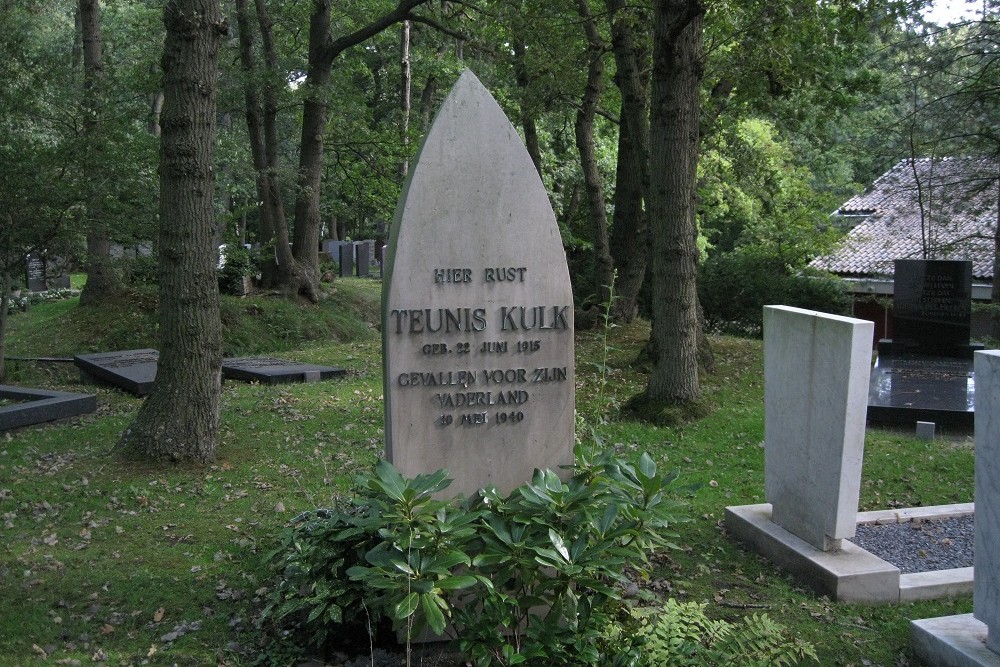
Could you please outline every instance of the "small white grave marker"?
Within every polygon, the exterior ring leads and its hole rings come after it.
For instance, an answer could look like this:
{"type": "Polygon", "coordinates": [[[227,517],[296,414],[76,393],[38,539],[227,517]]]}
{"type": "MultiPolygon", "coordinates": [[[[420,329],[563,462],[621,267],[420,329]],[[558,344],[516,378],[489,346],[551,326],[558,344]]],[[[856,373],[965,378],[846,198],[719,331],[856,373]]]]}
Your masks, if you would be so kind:
{"type": "Polygon", "coordinates": [[[873,322],[784,306],[765,306],[764,313],[765,385],[765,496],[773,508],[772,521],[824,552],[840,548],[840,540],[853,537],[855,533],[863,454],[873,322]]]}

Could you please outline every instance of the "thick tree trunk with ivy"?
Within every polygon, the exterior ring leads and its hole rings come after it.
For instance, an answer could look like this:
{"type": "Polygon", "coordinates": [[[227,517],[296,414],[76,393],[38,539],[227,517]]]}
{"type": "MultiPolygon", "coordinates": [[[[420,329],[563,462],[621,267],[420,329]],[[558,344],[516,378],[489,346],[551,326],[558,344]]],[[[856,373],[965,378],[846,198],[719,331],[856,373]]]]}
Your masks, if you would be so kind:
{"type": "Polygon", "coordinates": [[[160,147],[159,318],[160,353],[156,382],[132,424],[124,431],[119,448],[128,455],[159,460],[209,461],[213,458],[220,411],[222,345],[213,239],[217,69],[218,51],[227,27],[217,0],[169,0],[164,7],[165,42],[162,61],[164,96],[160,147]]]}
{"type": "Polygon", "coordinates": [[[651,178],[649,208],[652,237],[652,304],[653,314],[651,340],[655,364],[643,398],[646,416],[654,416],[673,407],[695,404],[701,396],[698,374],[698,340],[699,330],[696,273],[698,255],[695,217],[696,177],[699,137],[699,95],[703,69],[702,38],[704,8],[698,0],[657,0],[655,6],[651,122],[651,178]]]}
{"type": "Polygon", "coordinates": [[[636,43],[633,25],[642,18],[626,10],[624,0],[605,0],[611,16],[611,38],[616,67],[615,82],[621,94],[621,106],[613,221],[611,227],[610,250],[617,273],[614,300],[610,314],[613,321],[629,323],[638,315],[638,295],[645,279],[649,248],[646,212],[644,207],[649,181],[649,122],[648,111],[649,51],[636,43]]]}
{"type": "Polygon", "coordinates": [[[83,153],[83,180],[86,185],[87,280],[80,297],[81,306],[104,302],[121,292],[122,285],[113,267],[109,234],[103,211],[104,187],[102,139],[100,135],[100,119],[104,112],[102,97],[104,79],[99,0],[79,0],[79,11],[84,69],[83,109],[84,117],[82,128],[86,147],[83,153]]]}

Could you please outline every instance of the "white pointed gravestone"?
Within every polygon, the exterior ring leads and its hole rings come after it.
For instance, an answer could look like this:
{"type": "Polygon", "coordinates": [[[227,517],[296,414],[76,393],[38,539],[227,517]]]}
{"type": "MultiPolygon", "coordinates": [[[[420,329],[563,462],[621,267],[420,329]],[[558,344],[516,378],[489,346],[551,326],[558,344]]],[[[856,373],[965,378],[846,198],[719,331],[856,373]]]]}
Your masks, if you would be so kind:
{"type": "Polygon", "coordinates": [[[383,300],[383,347],[386,456],[406,477],[446,468],[454,481],[448,492],[470,494],[491,484],[504,493],[531,478],[534,468],[555,468],[572,462],[575,394],[574,388],[573,302],[564,249],[547,194],[520,138],[492,96],[472,73],[466,70],[452,89],[431,127],[403,189],[391,231],[383,300]]]}

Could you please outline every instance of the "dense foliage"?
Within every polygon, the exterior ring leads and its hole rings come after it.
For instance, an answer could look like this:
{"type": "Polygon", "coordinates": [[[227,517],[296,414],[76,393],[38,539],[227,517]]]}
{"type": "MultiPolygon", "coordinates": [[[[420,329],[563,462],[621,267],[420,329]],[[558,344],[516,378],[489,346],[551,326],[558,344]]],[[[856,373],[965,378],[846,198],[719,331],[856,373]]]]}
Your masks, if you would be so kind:
{"type": "MultiPolygon", "coordinates": [[[[476,665],[594,665],[630,667],[668,665],[792,665],[817,656],[812,647],[764,615],[754,615],[737,624],[707,618],[703,605],[668,600],[663,607],[637,605],[635,580],[649,577],[648,557],[654,550],[673,547],[671,527],[685,518],[678,503],[669,499],[667,487],[678,474],[660,476],[652,459],[643,453],[636,464],[628,463],[599,442],[600,455],[589,455],[579,446],[573,476],[564,482],[553,471],[537,471],[532,480],[502,497],[489,488],[472,498],[438,499],[449,483],[444,470],[407,480],[383,460],[373,474],[359,479],[356,497],[348,509],[311,511],[296,517],[281,538],[281,546],[268,556],[276,572],[276,583],[261,617],[280,638],[292,631],[308,646],[370,644],[378,628],[388,625],[408,644],[419,637],[448,635],[476,665]]],[[[287,642],[275,642],[263,652],[289,650],[287,642]]]]}
{"type": "Polygon", "coordinates": [[[813,270],[790,267],[773,255],[751,247],[709,258],[701,267],[699,275],[699,292],[706,319],[711,328],[739,335],[761,336],[764,305],[787,305],[836,314],[850,314],[850,299],[841,281],[827,274],[813,270]]]}
{"type": "Polygon", "coordinates": [[[464,653],[480,665],[615,665],[606,630],[624,614],[623,591],[633,577],[642,576],[650,549],[671,546],[669,528],[684,517],[666,490],[677,474],[660,475],[653,460],[644,454],[634,465],[606,450],[592,457],[579,448],[572,477],[564,481],[551,471],[537,471],[532,481],[503,496],[488,488],[470,499],[438,500],[449,483],[446,470],[405,480],[388,462],[379,462],[373,476],[361,478],[351,509],[312,512],[300,517],[282,537],[282,547],[271,556],[280,576],[264,618],[300,627],[309,642],[321,644],[333,631],[340,637],[351,635],[338,626],[355,623],[365,633],[383,616],[408,642],[426,632],[454,635],[464,653]]]}

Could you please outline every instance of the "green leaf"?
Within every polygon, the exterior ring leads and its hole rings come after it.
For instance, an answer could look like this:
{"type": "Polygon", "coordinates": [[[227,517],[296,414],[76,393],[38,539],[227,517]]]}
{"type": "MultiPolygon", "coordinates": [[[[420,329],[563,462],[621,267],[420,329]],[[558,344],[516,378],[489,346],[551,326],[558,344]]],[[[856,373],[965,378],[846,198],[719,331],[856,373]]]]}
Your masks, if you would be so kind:
{"type": "Polygon", "coordinates": [[[440,590],[458,590],[474,586],[478,580],[475,576],[467,575],[449,576],[439,580],[435,583],[440,590]]]}
{"type": "Polygon", "coordinates": [[[419,595],[422,609],[429,626],[436,635],[443,635],[446,625],[445,617],[437,601],[438,596],[434,593],[425,593],[419,595]]]}
{"type": "Polygon", "coordinates": [[[377,484],[377,490],[381,490],[394,500],[398,501],[403,500],[406,487],[406,482],[400,473],[387,460],[380,460],[376,465],[376,474],[381,484],[377,484]]]}
{"type": "Polygon", "coordinates": [[[438,556],[433,559],[425,569],[432,570],[437,572],[446,571],[460,564],[471,565],[471,561],[469,556],[463,552],[455,550],[438,556]]]}
{"type": "Polygon", "coordinates": [[[563,558],[565,561],[570,562],[570,557],[569,552],[562,537],[555,530],[550,528],[548,532],[550,541],[558,552],[563,558]]]}
{"type": "Polygon", "coordinates": [[[410,617],[415,612],[419,605],[419,593],[411,592],[393,608],[393,619],[400,620],[410,617]]]}
{"type": "Polygon", "coordinates": [[[619,512],[619,506],[613,502],[608,504],[600,520],[598,521],[597,526],[598,530],[602,535],[607,533],[612,527],[614,524],[619,512]]]}
{"type": "Polygon", "coordinates": [[[656,464],[647,453],[643,453],[639,460],[639,470],[646,479],[655,477],[657,468],[656,464]]]}

